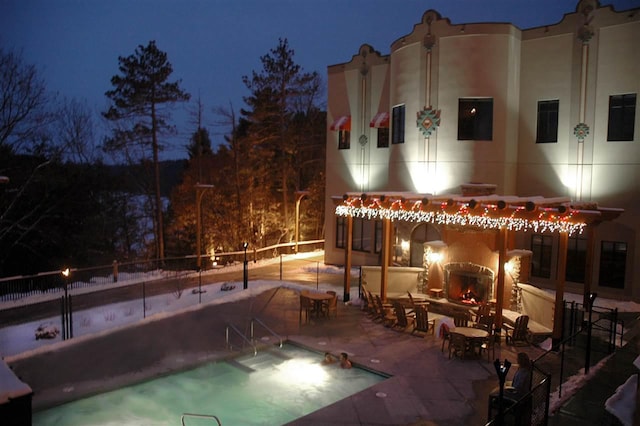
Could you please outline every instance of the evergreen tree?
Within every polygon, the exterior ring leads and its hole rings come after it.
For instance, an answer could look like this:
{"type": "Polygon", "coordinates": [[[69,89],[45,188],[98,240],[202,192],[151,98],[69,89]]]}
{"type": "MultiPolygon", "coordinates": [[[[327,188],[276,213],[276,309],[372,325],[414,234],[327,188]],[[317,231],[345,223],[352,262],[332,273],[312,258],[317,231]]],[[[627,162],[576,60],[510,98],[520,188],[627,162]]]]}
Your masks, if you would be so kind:
{"type": "Polygon", "coordinates": [[[249,124],[248,132],[251,145],[247,158],[251,165],[253,173],[249,188],[250,201],[252,208],[251,227],[257,230],[264,244],[282,241],[287,236],[291,239],[294,219],[290,213],[295,202],[294,193],[299,182],[299,166],[296,162],[299,144],[306,138],[304,126],[296,126],[294,122],[298,114],[305,116],[314,109],[319,95],[320,81],[318,73],[304,73],[299,65],[294,62],[294,51],[290,48],[286,39],[280,39],[278,46],[265,55],[261,57],[262,69],[260,73],[254,71],[251,77],[244,76],[243,81],[252,94],[244,99],[249,108],[241,112],[249,124]]]}
{"type": "Polygon", "coordinates": [[[148,163],[147,151],[151,150],[152,156],[150,164],[153,170],[154,215],[155,242],[157,258],[164,259],[164,230],[160,183],[159,152],[162,148],[160,137],[173,132],[173,127],[168,124],[169,112],[165,107],[172,106],[175,102],[188,101],[191,96],[180,88],[180,80],[173,82],[168,81],[174,70],[165,53],[158,49],[154,40],[146,46],[139,45],[132,56],[118,58],[120,74],[112,77],[111,82],[113,89],[104,93],[113,103],[103,115],[115,124],[112,137],[106,140],[104,147],[107,151],[123,151],[129,155],[133,151],[141,154],[148,163]]]}

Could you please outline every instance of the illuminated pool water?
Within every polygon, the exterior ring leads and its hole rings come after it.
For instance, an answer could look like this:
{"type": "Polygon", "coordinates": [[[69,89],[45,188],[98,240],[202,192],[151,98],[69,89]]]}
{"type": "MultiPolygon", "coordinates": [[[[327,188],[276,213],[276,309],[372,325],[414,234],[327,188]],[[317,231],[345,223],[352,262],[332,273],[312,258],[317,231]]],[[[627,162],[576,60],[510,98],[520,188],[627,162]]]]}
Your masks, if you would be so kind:
{"type": "MultiPolygon", "coordinates": [[[[369,387],[385,379],[385,377],[359,368],[343,370],[336,364],[321,366],[322,355],[288,344],[280,348],[239,358],[233,362],[216,362],[183,372],[73,402],[33,414],[33,426],[56,425],[72,426],[109,425],[133,425],[140,426],[179,425],[182,413],[197,413],[217,416],[223,425],[280,425],[301,417],[369,387]]],[[[188,418],[185,425],[196,425],[215,424],[208,420],[188,418]]]]}

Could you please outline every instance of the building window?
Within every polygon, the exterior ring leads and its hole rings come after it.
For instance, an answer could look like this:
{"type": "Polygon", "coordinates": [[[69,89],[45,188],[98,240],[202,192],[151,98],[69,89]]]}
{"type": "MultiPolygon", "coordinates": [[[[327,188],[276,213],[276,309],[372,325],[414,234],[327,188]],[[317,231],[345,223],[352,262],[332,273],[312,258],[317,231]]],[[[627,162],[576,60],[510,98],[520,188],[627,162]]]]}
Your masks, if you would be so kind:
{"type": "Polygon", "coordinates": [[[531,264],[531,272],[532,276],[550,279],[551,273],[551,264],[552,246],[553,240],[551,236],[546,236],[537,234],[532,235],[531,246],[532,255],[531,264]]]}
{"type": "Polygon", "coordinates": [[[385,148],[389,147],[389,130],[390,129],[381,127],[377,129],[377,147],[380,148],[385,148]]]}
{"type": "Polygon", "coordinates": [[[350,131],[348,130],[339,130],[338,133],[338,148],[341,149],[350,149],[350,131]]]}
{"type": "Polygon", "coordinates": [[[627,250],[627,244],[623,242],[602,241],[601,246],[601,250],[599,276],[599,286],[623,289],[625,281],[625,274],[627,250]]]}
{"type": "Polygon", "coordinates": [[[493,98],[482,98],[478,99],[472,98],[459,99],[458,134],[458,140],[492,140],[493,108],[493,98]]]}
{"type": "Polygon", "coordinates": [[[336,248],[346,248],[346,218],[342,216],[336,216],[336,248]]]}
{"type": "Polygon", "coordinates": [[[566,281],[569,281],[577,283],[585,283],[585,277],[586,261],[587,241],[585,238],[572,237],[568,238],[567,256],[567,260],[565,277],[566,281]]]}
{"type": "Polygon", "coordinates": [[[635,112],[636,108],[636,94],[625,94],[623,95],[615,95],[609,97],[609,115],[607,141],[633,141],[634,137],[635,112]]]}
{"type": "Polygon", "coordinates": [[[537,126],[536,143],[552,143],[557,142],[558,126],[558,120],[559,100],[538,101],[537,122],[537,126]]]}
{"type": "Polygon", "coordinates": [[[356,251],[360,251],[371,252],[371,236],[370,221],[360,218],[353,218],[353,232],[352,249],[356,251]]]}
{"type": "Polygon", "coordinates": [[[393,107],[392,114],[392,144],[399,144],[404,143],[405,139],[405,105],[401,105],[393,107]]]}
{"type": "Polygon", "coordinates": [[[379,254],[382,250],[382,246],[383,240],[382,234],[383,222],[377,219],[374,223],[374,252],[379,254]]]}

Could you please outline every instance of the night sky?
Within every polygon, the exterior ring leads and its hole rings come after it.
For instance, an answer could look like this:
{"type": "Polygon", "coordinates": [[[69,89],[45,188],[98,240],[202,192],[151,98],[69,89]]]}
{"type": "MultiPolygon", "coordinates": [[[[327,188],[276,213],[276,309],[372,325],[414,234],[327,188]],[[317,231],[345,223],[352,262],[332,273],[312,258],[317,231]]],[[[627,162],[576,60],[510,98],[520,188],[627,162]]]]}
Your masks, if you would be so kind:
{"type": "MultiPolygon", "coordinates": [[[[84,100],[97,113],[106,110],[108,103],[104,93],[111,88],[110,78],[118,72],[118,56],[132,55],[137,47],[155,39],[158,48],[166,52],[174,70],[172,80],[181,79],[183,87],[196,99],[200,97],[205,107],[205,124],[212,125],[215,120],[212,108],[233,106],[236,111],[243,106],[242,98],[249,94],[241,78],[261,69],[260,57],[277,46],[279,38],[286,38],[295,53],[294,60],[306,71],[317,71],[326,80],[326,66],[349,61],[365,42],[384,54],[388,54],[392,42],[411,32],[426,10],[434,9],[454,24],[478,22],[510,22],[523,29],[560,22],[564,14],[575,11],[578,0],[265,0],[0,0],[0,44],[3,48],[22,52],[25,62],[38,66],[49,89],[69,98],[84,100]]],[[[186,124],[187,113],[176,112],[176,124],[181,127],[180,139],[164,154],[165,158],[186,158],[185,146],[195,126],[186,124]]],[[[612,4],[616,11],[640,7],[640,0],[601,1],[603,5],[612,4]]],[[[219,137],[214,129],[210,129],[215,144],[219,137]]]]}

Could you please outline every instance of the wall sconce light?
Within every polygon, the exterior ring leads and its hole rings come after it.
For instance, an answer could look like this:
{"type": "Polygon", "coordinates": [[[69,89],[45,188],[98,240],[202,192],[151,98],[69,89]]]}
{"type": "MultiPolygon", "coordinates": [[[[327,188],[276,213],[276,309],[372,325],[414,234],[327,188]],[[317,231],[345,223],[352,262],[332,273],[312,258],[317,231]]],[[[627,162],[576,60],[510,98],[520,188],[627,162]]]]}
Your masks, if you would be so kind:
{"type": "Polygon", "coordinates": [[[443,256],[441,253],[431,251],[433,252],[428,253],[427,256],[427,260],[429,264],[439,263],[442,260],[443,256]]]}
{"type": "Polygon", "coordinates": [[[403,252],[408,251],[410,246],[409,241],[403,240],[401,242],[401,248],[403,252]]]}
{"type": "Polygon", "coordinates": [[[517,284],[519,282],[520,274],[520,257],[514,257],[504,264],[504,270],[512,279],[514,284],[517,284]]]}

